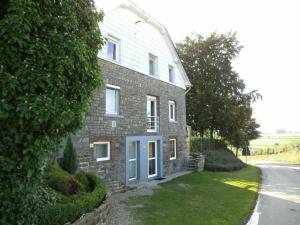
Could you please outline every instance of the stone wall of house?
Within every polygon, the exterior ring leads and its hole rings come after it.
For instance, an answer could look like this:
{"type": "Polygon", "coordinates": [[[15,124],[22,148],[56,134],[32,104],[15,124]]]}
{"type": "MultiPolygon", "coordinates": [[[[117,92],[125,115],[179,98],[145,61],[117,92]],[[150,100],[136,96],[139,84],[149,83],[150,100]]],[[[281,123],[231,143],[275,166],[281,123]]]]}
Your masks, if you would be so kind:
{"type": "Polygon", "coordinates": [[[92,211],[81,216],[81,218],[80,218],[73,223],[67,223],[70,225],[111,225],[111,201],[111,197],[109,194],[106,199],[100,206],[96,208],[92,211]]]}
{"type": "Polygon", "coordinates": [[[125,137],[139,135],[160,135],[163,137],[164,167],[164,175],[176,172],[182,170],[185,156],[184,152],[185,146],[186,124],[185,90],[176,86],[146,75],[142,74],[108,61],[100,60],[103,81],[107,84],[115,85],[120,87],[120,115],[114,116],[105,114],[105,86],[95,92],[90,107],[89,111],[86,115],[83,129],[78,132],[73,138],[74,145],[77,150],[79,158],[79,165],[82,169],[95,172],[109,182],[114,182],[125,183],[125,137]],[[160,118],[160,128],[159,133],[147,133],[146,127],[147,121],[146,109],[147,107],[147,95],[156,96],[157,100],[158,115],[160,118]],[[107,161],[96,162],[93,156],[93,150],[89,145],[95,141],[111,141],[111,159],[107,161]],[[170,162],[168,140],[170,138],[177,138],[177,159],[170,162]],[[168,101],[172,100],[176,102],[176,122],[169,122],[169,110],[168,101]],[[116,122],[116,127],[112,127],[112,122],[116,122]]]}

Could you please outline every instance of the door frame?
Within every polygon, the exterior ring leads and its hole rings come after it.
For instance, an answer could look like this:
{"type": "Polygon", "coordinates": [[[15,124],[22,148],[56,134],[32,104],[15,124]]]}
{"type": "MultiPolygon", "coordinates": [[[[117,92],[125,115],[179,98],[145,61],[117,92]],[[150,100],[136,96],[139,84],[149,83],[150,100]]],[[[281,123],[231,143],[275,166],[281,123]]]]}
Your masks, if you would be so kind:
{"type": "MultiPolygon", "coordinates": [[[[129,181],[137,180],[138,178],[138,171],[139,173],[138,168],[139,170],[138,165],[138,148],[139,142],[137,141],[131,141],[127,143],[134,142],[135,144],[135,160],[130,159],[130,155],[129,153],[128,162],[128,166],[130,166],[130,162],[135,161],[136,166],[135,167],[135,177],[131,178],[129,176],[129,181]]],[[[129,147],[128,150],[129,151],[130,151],[129,147]]]]}
{"type": "Polygon", "coordinates": [[[138,183],[155,179],[157,177],[162,177],[163,175],[163,138],[161,135],[153,135],[149,136],[146,135],[142,136],[125,136],[125,149],[124,158],[125,170],[123,178],[121,178],[126,185],[132,185],[138,183]],[[137,179],[129,180],[129,142],[136,140],[138,144],[137,149],[137,179]],[[157,156],[156,161],[156,173],[157,175],[152,177],[148,177],[149,170],[148,165],[148,141],[156,142],[156,151],[157,149],[156,156],[157,156]]]}
{"type": "Polygon", "coordinates": [[[148,178],[152,178],[157,176],[158,173],[157,172],[158,157],[157,154],[158,153],[157,148],[157,141],[153,140],[149,141],[148,142],[147,151],[148,155],[147,153],[148,170],[148,178]],[[150,158],[152,161],[154,158],[155,162],[155,173],[151,175],[149,173],[149,162],[150,158]],[[154,143],[155,153],[155,157],[149,158],[149,145],[150,143],[154,143]]]}

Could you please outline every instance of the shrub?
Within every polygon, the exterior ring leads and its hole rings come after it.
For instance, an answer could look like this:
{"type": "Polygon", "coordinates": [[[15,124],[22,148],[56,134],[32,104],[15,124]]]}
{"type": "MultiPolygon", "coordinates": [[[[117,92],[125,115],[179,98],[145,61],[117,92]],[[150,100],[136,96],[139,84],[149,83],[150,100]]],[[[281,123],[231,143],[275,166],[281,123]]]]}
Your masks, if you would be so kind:
{"type": "Polygon", "coordinates": [[[72,195],[76,194],[82,189],[80,183],[78,181],[73,178],[71,178],[70,180],[69,178],[68,187],[69,188],[68,193],[70,195],[72,195]]]}
{"type": "Polygon", "coordinates": [[[68,198],[62,197],[59,198],[60,201],[55,205],[51,207],[46,209],[40,214],[39,219],[39,224],[48,225],[62,225],[68,222],[71,222],[77,219],[82,215],[90,211],[99,205],[104,198],[106,194],[106,189],[103,181],[97,176],[87,172],[87,177],[92,178],[88,180],[91,181],[91,187],[94,183],[95,185],[92,192],[82,192],[74,196],[68,198]]]}
{"type": "Polygon", "coordinates": [[[36,189],[50,153],[58,141],[81,127],[84,113],[88,108],[90,99],[95,89],[101,85],[100,69],[97,54],[103,43],[98,24],[102,19],[102,14],[96,11],[92,0],[66,0],[60,1],[46,0],[42,1],[30,0],[1,0],[0,6],[0,129],[0,224],[10,225],[15,224],[34,224],[34,202],[30,201],[34,199],[37,193],[36,189]]]}
{"type": "Polygon", "coordinates": [[[241,160],[236,157],[232,151],[228,150],[226,145],[222,140],[208,139],[201,139],[197,137],[195,139],[195,136],[192,140],[192,151],[195,152],[200,152],[205,155],[205,163],[204,167],[206,170],[215,171],[231,171],[240,169],[244,167],[245,165],[241,160]],[[208,151],[209,146],[213,146],[214,147],[209,150],[208,151]]]}
{"type": "Polygon", "coordinates": [[[192,146],[192,151],[199,152],[204,152],[212,150],[223,149],[227,147],[224,141],[222,140],[206,138],[194,137],[192,137],[191,148],[192,146]]]}
{"type": "Polygon", "coordinates": [[[90,172],[86,173],[86,176],[88,180],[89,184],[89,190],[91,190],[91,191],[95,189],[95,187],[100,186],[101,186],[101,182],[102,183],[100,179],[93,173],[88,173],[90,172]]]}
{"type": "Polygon", "coordinates": [[[83,171],[79,171],[75,176],[76,180],[80,182],[82,185],[84,189],[84,190],[90,192],[88,191],[93,191],[91,190],[90,190],[89,181],[87,177],[85,172],[83,171]]]}
{"type": "Polygon", "coordinates": [[[83,187],[78,181],[73,178],[71,174],[68,173],[59,167],[57,166],[49,166],[49,167],[46,172],[45,177],[45,183],[50,187],[56,191],[61,193],[67,196],[77,194],[81,189],[82,191],[83,187]]]}
{"type": "Polygon", "coordinates": [[[74,148],[70,137],[68,137],[66,145],[64,151],[63,158],[61,162],[61,167],[65,170],[74,175],[77,170],[77,156],[76,152],[74,148]]]}

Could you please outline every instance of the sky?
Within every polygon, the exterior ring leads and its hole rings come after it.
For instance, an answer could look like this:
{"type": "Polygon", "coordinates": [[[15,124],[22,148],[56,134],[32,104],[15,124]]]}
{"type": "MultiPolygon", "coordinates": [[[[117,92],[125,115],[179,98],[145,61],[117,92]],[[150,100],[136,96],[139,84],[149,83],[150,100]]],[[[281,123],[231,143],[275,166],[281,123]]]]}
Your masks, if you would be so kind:
{"type": "Polygon", "coordinates": [[[300,126],[300,47],[300,1],[296,0],[189,0],[179,0],[175,1],[167,0],[131,0],[162,24],[167,27],[173,41],[178,42],[182,40],[186,36],[196,33],[207,35],[215,31],[221,33],[232,31],[236,31],[238,40],[243,47],[238,59],[233,62],[234,68],[245,82],[248,91],[257,89],[262,94],[263,98],[261,101],[253,104],[254,112],[254,116],[261,125],[260,130],[264,133],[273,133],[280,129],[284,129],[291,132],[300,132],[300,126]]]}

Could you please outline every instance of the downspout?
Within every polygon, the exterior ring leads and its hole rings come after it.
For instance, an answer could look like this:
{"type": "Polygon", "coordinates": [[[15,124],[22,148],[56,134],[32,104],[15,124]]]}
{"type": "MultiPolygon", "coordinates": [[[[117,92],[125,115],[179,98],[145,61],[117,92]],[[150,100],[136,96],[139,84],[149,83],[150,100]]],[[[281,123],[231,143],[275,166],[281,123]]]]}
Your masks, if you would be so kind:
{"type": "Polygon", "coordinates": [[[185,92],[186,95],[191,89],[192,87],[192,85],[188,86],[187,85],[187,90],[185,92]]]}

